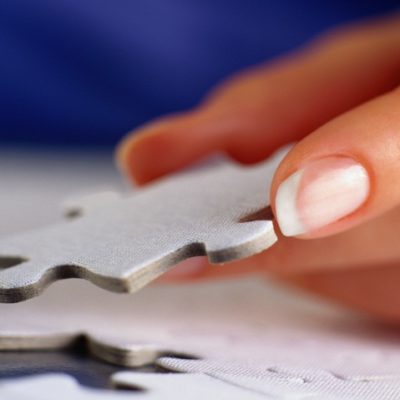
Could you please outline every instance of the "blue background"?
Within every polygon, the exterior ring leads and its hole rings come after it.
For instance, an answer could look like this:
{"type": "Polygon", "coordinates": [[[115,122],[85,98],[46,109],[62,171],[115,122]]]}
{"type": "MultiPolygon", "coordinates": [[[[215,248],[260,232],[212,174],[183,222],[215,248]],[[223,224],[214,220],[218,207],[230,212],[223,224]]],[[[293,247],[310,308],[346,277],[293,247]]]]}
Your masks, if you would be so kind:
{"type": "Polygon", "coordinates": [[[1,0],[0,8],[0,142],[15,143],[89,145],[113,145],[127,131],[150,119],[166,113],[187,109],[197,103],[210,87],[234,71],[266,60],[296,47],[325,29],[347,21],[388,11],[398,6],[399,1],[354,1],[179,0],[1,0]]]}

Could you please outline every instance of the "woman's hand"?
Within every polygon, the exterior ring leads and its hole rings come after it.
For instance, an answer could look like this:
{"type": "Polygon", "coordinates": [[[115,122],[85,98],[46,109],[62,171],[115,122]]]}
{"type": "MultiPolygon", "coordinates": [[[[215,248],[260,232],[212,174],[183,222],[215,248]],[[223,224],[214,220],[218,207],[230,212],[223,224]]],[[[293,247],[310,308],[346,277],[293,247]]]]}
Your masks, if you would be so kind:
{"type": "Polygon", "coordinates": [[[118,160],[126,174],[140,184],[144,184],[188,165],[213,152],[223,151],[241,163],[254,163],[266,158],[279,147],[290,142],[297,142],[276,171],[271,192],[272,205],[281,233],[277,244],[266,252],[223,268],[209,267],[204,259],[191,261],[176,277],[188,279],[267,271],[276,277],[373,313],[387,320],[400,320],[400,87],[400,16],[347,27],[327,34],[304,49],[278,60],[242,73],[232,78],[211,93],[199,107],[188,112],[163,118],[139,129],[128,136],[119,147],[118,160]]]}

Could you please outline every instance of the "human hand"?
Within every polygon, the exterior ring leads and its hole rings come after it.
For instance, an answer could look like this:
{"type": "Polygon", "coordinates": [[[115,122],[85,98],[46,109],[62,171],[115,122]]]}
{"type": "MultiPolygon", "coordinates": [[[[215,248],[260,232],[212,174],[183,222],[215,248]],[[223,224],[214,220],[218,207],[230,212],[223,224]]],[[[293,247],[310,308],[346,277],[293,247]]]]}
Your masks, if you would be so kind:
{"type": "Polygon", "coordinates": [[[255,272],[272,274],[278,279],[295,284],[391,321],[400,320],[400,234],[400,56],[400,19],[398,15],[387,19],[354,25],[328,33],[298,52],[242,73],[230,79],[215,90],[194,110],[163,118],[134,131],[123,141],[118,150],[119,163],[128,176],[142,185],[188,165],[214,152],[224,152],[241,163],[254,163],[264,159],[281,146],[290,142],[297,142],[276,171],[271,191],[272,207],[280,230],[278,243],[266,251],[251,258],[233,263],[224,268],[209,267],[205,259],[194,260],[177,274],[171,274],[169,279],[197,279],[255,272]]]}

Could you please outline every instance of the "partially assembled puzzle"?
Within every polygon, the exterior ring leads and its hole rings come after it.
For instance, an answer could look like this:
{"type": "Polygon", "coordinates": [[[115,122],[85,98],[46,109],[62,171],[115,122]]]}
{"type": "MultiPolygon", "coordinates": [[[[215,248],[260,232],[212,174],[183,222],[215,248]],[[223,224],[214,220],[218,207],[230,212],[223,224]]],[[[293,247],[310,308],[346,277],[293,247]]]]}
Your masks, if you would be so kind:
{"type": "Polygon", "coordinates": [[[49,371],[49,367],[14,370],[14,377],[0,380],[0,398],[18,400],[32,399],[48,400],[57,392],[57,399],[158,400],[236,399],[321,400],[396,400],[400,398],[400,351],[396,332],[386,332],[360,317],[314,301],[302,298],[267,281],[244,278],[239,280],[185,285],[151,287],[132,296],[109,293],[79,280],[61,282],[52,286],[41,296],[28,302],[0,305],[2,320],[0,324],[0,374],[3,363],[11,369],[2,352],[36,350],[39,365],[41,358],[46,359],[46,352],[62,351],[83,341],[87,356],[99,362],[99,372],[104,371],[103,362],[111,363],[117,368],[108,375],[108,388],[93,388],[75,378],[72,369],[65,368],[49,371]],[[158,371],[137,373],[135,368],[150,364],[158,365],[158,371]]]}
{"type": "Polygon", "coordinates": [[[264,163],[248,168],[228,163],[167,178],[130,195],[103,194],[69,202],[66,222],[0,239],[0,302],[17,304],[0,304],[0,399],[11,400],[97,400],[202,400],[206,399],[227,400],[400,400],[400,348],[396,334],[378,329],[362,318],[326,305],[302,298],[268,282],[243,278],[234,281],[151,287],[132,296],[111,293],[136,291],[187,257],[206,255],[212,263],[223,263],[248,256],[267,249],[276,241],[268,198],[269,188],[273,174],[286,149],[264,163]],[[60,354],[78,346],[81,356],[90,359],[90,368],[104,375],[105,387],[91,387],[75,373],[75,366],[39,364],[51,354],[60,354]],[[17,368],[8,360],[12,353],[33,352],[38,352],[32,364],[17,368]],[[84,279],[56,283],[43,291],[52,282],[71,277],[84,279]],[[136,370],[151,365],[151,373],[136,370]],[[104,292],[94,285],[110,290],[104,292]],[[19,302],[37,296],[29,301],[19,302]]]}

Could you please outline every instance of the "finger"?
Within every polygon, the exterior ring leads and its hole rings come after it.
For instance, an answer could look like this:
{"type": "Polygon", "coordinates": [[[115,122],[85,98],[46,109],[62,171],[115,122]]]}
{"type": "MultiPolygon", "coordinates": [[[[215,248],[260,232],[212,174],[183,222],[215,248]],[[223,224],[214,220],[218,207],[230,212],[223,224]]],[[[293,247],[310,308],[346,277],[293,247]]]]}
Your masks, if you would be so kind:
{"type": "Polygon", "coordinates": [[[176,170],[214,151],[225,151],[241,162],[255,162],[264,158],[281,145],[301,138],[335,116],[373,97],[393,88],[398,79],[400,60],[400,37],[399,32],[400,17],[340,30],[330,34],[303,50],[269,65],[260,67],[239,75],[225,83],[194,111],[165,118],[132,132],[121,144],[118,151],[119,164],[128,175],[141,184],[176,170]]]}
{"type": "Polygon", "coordinates": [[[305,237],[320,237],[346,230],[384,213],[400,204],[400,88],[367,103],[333,120],[306,137],[292,149],[282,162],[277,171],[273,182],[272,191],[273,205],[279,226],[283,234],[287,236],[305,235],[305,237]]]}

